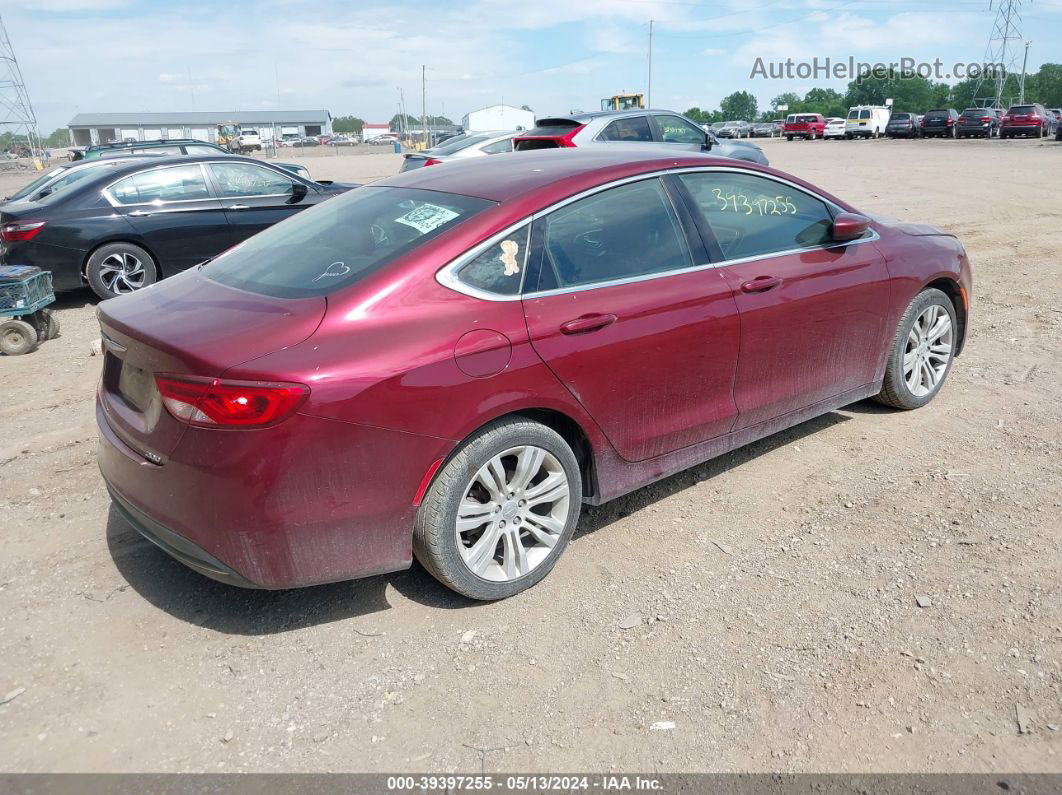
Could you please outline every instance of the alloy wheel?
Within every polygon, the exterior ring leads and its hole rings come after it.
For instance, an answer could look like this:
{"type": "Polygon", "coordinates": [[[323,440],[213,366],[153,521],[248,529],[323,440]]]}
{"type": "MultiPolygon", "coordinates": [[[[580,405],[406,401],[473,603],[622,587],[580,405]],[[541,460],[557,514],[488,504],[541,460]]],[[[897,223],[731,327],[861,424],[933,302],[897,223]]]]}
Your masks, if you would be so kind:
{"type": "Polygon", "coordinates": [[[934,391],[943,379],[951,360],[953,348],[953,325],[949,313],[940,304],[933,304],[926,308],[915,321],[908,335],[903,358],[903,374],[908,388],[915,397],[922,397],[934,391]]]}
{"type": "Polygon", "coordinates": [[[493,457],[477,471],[466,488],[458,508],[455,532],[459,552],[464,563],[471,572],[482,579],[497,582],[507,582],[526,575],[545,561],[563,535],[569,511],[570,486],[566,472],[558,459],[545,449],[530,444],[507,449],[493,457]]]}
{"type": "Polygon", "coordinates": [[[125,252],[115,252],[104,258],[99,267],[99,277],[104,286],[114,294],[124,294],[133,292],[145,286],[147,275],[142,261],[133,254],[125,252]]]}

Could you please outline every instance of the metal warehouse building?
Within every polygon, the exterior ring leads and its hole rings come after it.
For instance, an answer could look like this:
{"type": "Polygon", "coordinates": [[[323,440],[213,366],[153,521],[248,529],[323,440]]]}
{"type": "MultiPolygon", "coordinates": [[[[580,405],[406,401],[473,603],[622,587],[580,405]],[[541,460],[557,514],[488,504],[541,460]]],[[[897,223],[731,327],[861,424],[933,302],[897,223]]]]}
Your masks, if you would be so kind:
{"type": "Polygon", "coordinates": [[[157,113],[84,113],[76,115],[68,124],[72,146],[86,146],[128,139],[142,140],[192,138],[213,142],[217,139],[217,126],[225,124],[239,124],[245,129],[257,129],[264,140],[281,139],[294,136],[313,136],[332,133],[332,116],[326,109],[301,111],[193,112],[157,113]]]}

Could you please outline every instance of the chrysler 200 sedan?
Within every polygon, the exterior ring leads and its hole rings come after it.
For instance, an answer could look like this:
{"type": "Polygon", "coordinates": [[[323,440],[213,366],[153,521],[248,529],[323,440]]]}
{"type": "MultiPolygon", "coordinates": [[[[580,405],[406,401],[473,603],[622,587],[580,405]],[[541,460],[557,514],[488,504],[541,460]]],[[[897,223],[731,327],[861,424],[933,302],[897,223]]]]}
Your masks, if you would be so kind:
{"type": "Polygon", "coordinates": [[[646,147],[519,153],[412,171],[351,191],[252,237],[209,263],[98,307],[105,352],[97,403],[100,466],[116,507],[138,531],[179,560],[212,578],[247,587],[289,588],[404,569],[416,558],[442,583],[476,600],[503,599],[535,584],[550,571],[570,540],[584,503],[599,504],[750,442],[866,397],[903,410],[924,406],[939,392],[966,338],[971,279],[967,256],[956,238],[930,226],[875,219],[800,179],[758,165],[646,147]]]}

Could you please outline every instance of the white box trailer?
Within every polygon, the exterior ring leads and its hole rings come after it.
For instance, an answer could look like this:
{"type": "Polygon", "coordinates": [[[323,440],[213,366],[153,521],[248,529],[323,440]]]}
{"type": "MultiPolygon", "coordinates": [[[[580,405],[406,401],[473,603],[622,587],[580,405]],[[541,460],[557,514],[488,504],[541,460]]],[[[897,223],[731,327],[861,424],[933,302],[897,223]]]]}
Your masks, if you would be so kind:
{"type": "Polygon", "coordinates": [[[877,138],[884,135],[891,113],[891,108],[884,106],[877,106],[861,105],[850,108],[846,121],[845,132],[846,138],[851,139],[857,137],[877,138]]]}

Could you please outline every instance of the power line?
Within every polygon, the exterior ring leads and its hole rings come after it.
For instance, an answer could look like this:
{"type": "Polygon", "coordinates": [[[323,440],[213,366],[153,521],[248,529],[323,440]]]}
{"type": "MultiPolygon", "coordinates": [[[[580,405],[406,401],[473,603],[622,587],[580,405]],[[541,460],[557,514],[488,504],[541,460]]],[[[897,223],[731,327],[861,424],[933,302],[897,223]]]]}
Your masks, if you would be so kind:
{"type": "Polygon", "coordinates": [[[973,92],[973,102],[989,107],[1000,108],[1004,106],[1003,96],[1010,73],[1017,72],[1019,59],[1022,55],[1018,46],[1022,42],[1021,21],[1022,0],[990,0],[990,11],[994,1],[999,3],[987,45],[983,63],[995,65],[994,74],[988,75],[983,71],[979,74],[973,92]],[[990,96],[982,94],[986,78],[991,79],[993,92],[990,96]]]}

